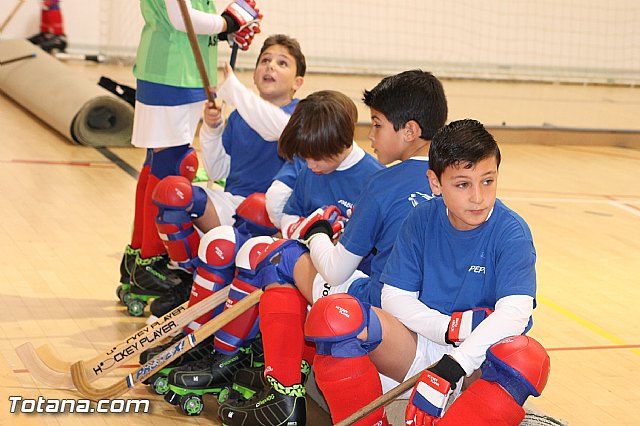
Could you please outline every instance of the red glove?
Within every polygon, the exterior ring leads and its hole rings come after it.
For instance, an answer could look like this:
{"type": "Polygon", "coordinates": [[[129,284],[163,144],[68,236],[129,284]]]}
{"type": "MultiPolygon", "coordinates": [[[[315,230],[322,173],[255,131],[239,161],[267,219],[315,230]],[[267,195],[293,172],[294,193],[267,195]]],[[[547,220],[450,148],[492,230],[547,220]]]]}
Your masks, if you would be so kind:
{"type": "Polygon", "coordinates": [[[226,34],[231,34],[243,29],[253,23],[260,20],[262,16],[254,0],[235,0],[229,4],[221,15],[225,20],[227,24],[226,34]]]}
{"type": "Polygon", "coordinates": [[[460,312],[454,312],[451,317],[448,329],[445,336],[445,341],[456,346],[470,336],[473,330],[494,311],[486,308],[479,308],[460,312]]]}
{"type": "Polygon", "coordinates": [[[434,420],[441,417],[451,395],[456,386],[456,383],[465,373],[461,366],[450,356],[444,355],[441,359],[423,372],[415,386],[405,412],[405,424],[408,426],[421,426],[432,425],[434,420]]]}
{"type": "Polygon", "coordinates": [[[230,45],[237,44],[240,49],[244,51],[248,50],[256,34],[261,33],[260,22],[253,22],[246,27],[234,33],[228,34],[227,38],[230,45]]]}
{"type": "Polygon", "coordinates": [[[308,244],[312,236],[321,233],[328,235],[333,240],[337,240],[342,233],[347,219],[342,216],[339,209],[335,206],[329,206],[325,208],[320,208],[315,211],[306,218],[301,218],[289,227],[287,233],[290,239],[295,239],[306,244],[308,244]]]}

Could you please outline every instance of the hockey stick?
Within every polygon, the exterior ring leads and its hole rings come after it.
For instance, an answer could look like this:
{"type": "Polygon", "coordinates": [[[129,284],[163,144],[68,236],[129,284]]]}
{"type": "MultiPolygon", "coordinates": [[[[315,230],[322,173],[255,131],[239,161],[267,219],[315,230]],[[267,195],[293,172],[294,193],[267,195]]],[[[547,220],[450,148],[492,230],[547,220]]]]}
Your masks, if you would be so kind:
{"type": "MultiPolygon", "coordinates": [[[[85,370],[84,374],[87,382],[92,382],[122,364],[135,355],[157,344],[174,332],[181,329],[192,321],[227,301],[230,286],[227,286],[188,309],[188,301],[168,313],[153,323],[146,326],[115,345],[110,349],[87,360],[82,361],[85,370]]],[[[36,350],[29,341],[15,349],[19,357],[34,378],[43,383],[56,388],[69,389],[75,389],[71,371],[71,363],[58,359],[46,345],[36,350]]]]}
{"type": "Polygon", "coordinates": [[[188,37],[196,62],[199,73],[202,80],[207,99],[207,100],[215,105],[215,100],[209,89],[210,85],[208,77],[202,56],[193,25],[185,0],[177,0],[179,4],[181,13],[187,32],[188,37]]]}
{"type": "Polygon", "coordinates": [[[0,66],[9,64],[14,62],[23,61],[21,60],[31,59],[36,57],[36,53],[32,53],[32,54],[25,55],[2,61],[0,59],[0,66]]]}
{"type": "Polygon", "coordinates": [[[400,396],[407,391],[413,388],[422,373],[420,372],[413,376],[379,397],[374,400],[343,420],[335,424],[334,426],[345,426],[350,425],[363,418],[380,407],[385,406],[400,396]]]}
{"type": "Polygon", "coordinates": [[[0,26],[0,33],[2,33],[5,28],[25,2],[25,0],[18,0],[18,2],[10,13],[0,26]]]}
{"type": "Polygon", "coordinates": [[[183,338],[178,342],[155,357],[142,366],[134,373],[110,386],[103,388],[98,388],[90,385],[83,362],[79,361],[71,366],[71,372],[74,384],[82,395],[92,400],[110,399],[120,396],[137,384],[145,380],[185,353],[186,351],[200,343],[225,325],[242,314],[258,302],[263,291],[258,289],[196,330],[183,338]]]}

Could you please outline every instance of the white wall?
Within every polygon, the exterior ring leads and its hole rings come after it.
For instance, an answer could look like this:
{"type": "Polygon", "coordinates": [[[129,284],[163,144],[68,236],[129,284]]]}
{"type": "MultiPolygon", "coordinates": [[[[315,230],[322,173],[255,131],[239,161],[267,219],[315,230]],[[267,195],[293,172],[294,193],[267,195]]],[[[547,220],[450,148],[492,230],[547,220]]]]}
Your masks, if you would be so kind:
{"type": "MultiPolygon", "coordinates": [[[[282,32],[298,38],[308,59],[310,71],[388,73],[412,67],[421,67],[445,76],[500,78],[545,79],[568,81],[590,81],[622,83],[640,81],[640,0],[455,0],[321,0],[257,0],[264,14],[263,34],[254,41],[258,46],[267,34],[282,32]]],[[[112,53],[116,51],[125,56],[134,54],[142,22],[136,0],[61,0],[70,48],[89,53],[112,53]]],[[[25,4],[5,30],[1,37],[27,37],[38,30],[39,9],[37,0],[26,0],[25,4]]],[[[252,67],[257,48],[239,56],[239,66],[252,67]]],[[[15,0],[3,0],[0,4],[0,23],[15,4],[15,0]]],[[[227,1],[216,0],[218,6],[223,7],[227,1]]]]}

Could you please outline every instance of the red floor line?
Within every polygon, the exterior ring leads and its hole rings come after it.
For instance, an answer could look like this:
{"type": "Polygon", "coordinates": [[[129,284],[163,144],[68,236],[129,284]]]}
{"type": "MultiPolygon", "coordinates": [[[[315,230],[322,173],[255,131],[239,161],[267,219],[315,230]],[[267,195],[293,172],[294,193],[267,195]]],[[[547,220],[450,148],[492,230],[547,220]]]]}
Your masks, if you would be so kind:
{"type": "Polygon", "coordinates": [[[31,160],[13,159],[9,161],[0,161],[6,163],[31,164],[54,165],[65,165],[87,167],[93,167],[112,168],[115,166],[109,162],[105,161],[60,161],[38,160],[31,160]]]}
{"type": "Polygon", "coordinates": [[[640,348],[640,344],[632,344],[630,345],[612,345],[594,346],[570,347],[544,348],[548,351],[563,351],[584,350],[590,350],[613,349],[635,349],[640,348]]]}
{"type": "MultiPolygon", "coordinates": [[[[617,349],[635,349],[640,348],[640,344],[633,344],[629,345],[611,345],[595,346],[573,347],[564,347],[546,348],[547,352],[558,351],[564,351],[587,350],[617,349]]],[[[135,369],[140,367],[140,364],[127,364],[116,367],[120,369],[122,368],[135,369]]],[[[27,373],[30,371],[26,369],[14,369],[12,373],[27,373]]]]}

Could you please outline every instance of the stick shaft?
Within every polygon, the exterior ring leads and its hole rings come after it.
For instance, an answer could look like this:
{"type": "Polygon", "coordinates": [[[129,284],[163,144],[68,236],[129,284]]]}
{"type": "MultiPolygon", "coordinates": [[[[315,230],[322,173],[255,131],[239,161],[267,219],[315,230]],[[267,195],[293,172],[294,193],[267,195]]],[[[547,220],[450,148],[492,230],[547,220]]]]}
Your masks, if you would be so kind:
{"type": "Polygon", "coordinates": [[[335,424],[334,426],[345,426],[350,425],[363,418],[380,407],[385,406],[413,387],[418,380],[422,372],[421,372],[408,379],[389,391],[363,407],[350,416],[335,424]]]}
{"type": "Polygon", "coordinates": [[[232,50],[229,63],[230,67],[235,70],[235,66],[237,58],[238,49],[239,47],[237,43],[234,43],[232,47],[232,50]]]}
{"type": "Polygon", "coordinates": [[[81,394],[92,400],[109,399],[122,395],[137,384],[147,379],[182,355],[190,348],[198,344],[228,323],[242,314],[258,302],[263,291],[257,289],[249,295],[202,326],[146,363],[135,373],[128,376],[124,380],[120,380],[114,384],[105,388],[95,388],[88,383],[83,362],[79,361],[71,366],[71,372],[74,384],[81,394]]]}
{"type": "Polygon", "coordinates": [[[11,63],[20,61],[28,59],[35,58],[37,54],[33,53],[31,54],[30,54],[14,58],[3,61],[0,61],[0,66],[9,64],[11,63]]]}
{"type": "Polygon", "coordinates": [[[13,18],[23,4],[25,0],[18,0],[18,2],[10,13],[0,26],[0,34],[8,24],[13,18]]]}
{"type": "MultiPolygon", "coordinates": [[[[176,308],[152,324],[148,325],[116,344],[110,349],[98,354],[92,358],[82,361],[85,376],[88,383],[92,382],[121,365],[134,356],[149,348],[154,346],[174,331],[179,330],[200,316],[225,302],[228,296],[229,285],[193,306],[187,309],[188,302],[176,308]]],[[[18,356],[34,378],[41,382],[58,388],[69,389],[75,388],[71,375],[71,363],[58,359],[46,345],[36,349],[28,342],[15,349],[18,356]]]]}
{"type": "Polygon", "coordinates": [[[203,83],[204,88],[208,101],[213,103],[215,106],[215,101],[209,89],[210,85],[209,80],[204,63],[193,25],[185,0],[178,0],[181,12],[185,25],[190,44],[196,61],[197,67],[203,83]]]}

